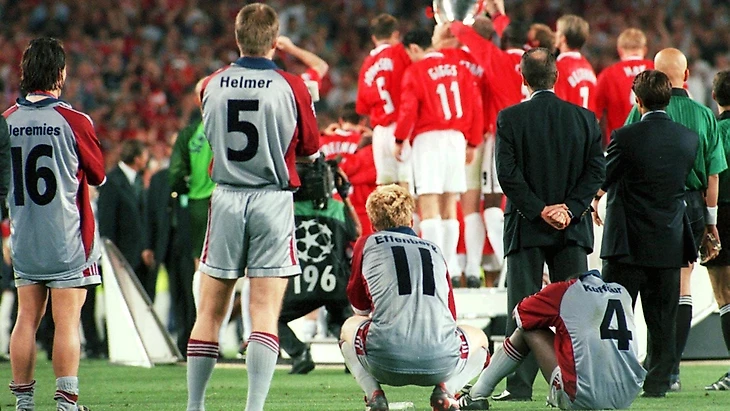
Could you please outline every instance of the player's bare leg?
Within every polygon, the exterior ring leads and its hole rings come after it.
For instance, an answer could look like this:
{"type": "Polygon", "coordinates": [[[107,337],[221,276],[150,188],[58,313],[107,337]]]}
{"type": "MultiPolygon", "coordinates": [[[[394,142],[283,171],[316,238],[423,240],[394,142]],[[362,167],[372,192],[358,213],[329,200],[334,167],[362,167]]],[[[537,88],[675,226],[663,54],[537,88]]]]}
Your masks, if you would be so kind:
{"type": "MultiPolygon", "coordinates": [[[[730,354],[730,266],[722,266],[720,267],[708,267],[709,276],[718,306],[720,309],[720,319],[722,332],[726,347],[730,354]]],[[[705,387],[706,390],[730,390],[730,369],[726,374],[721,377],[718,381],[705,387]]]]}
{"type": "Polygon", "coordinates": [[[220,328],[230,303],[236,280],[232,279],[221,280],[200,272],[200,298],[197,307],[197,317],[191,333],[187,351],[188,357],[187,374],[188,396],[187,411],[204,410],[205,390],[217,360],[219,348],[218,343],[220,328]]]}
{"type": "Polygon", "coordinates": [[[55,326],[53,350],[53,365],[57,387],[54,398],[57,402],[57,409],[73,411],[77,410],[77,402],[79,390],[78,385],[78,372],[80,356],[80,339],[79,332],[81,308],[85,300],[87,292],[86,288],[68,288],[66,289],[51,289],[52,309],[55,326]]]}
{"type": "Polygon", "coordinates": [[[36,356],[36,346],[35,341],[36,333],[42,317],[46,310],[47,294],[47,287],[35,284],[18,287],[18,311],[16,323],[12,332],[10,342],[10,357],[13,380],[10,385],[10,389],[16,397],[16,403],[19,409],[34,409],[34,372],[36,356]]]}
{"type": "Polygon", "coordinates": [[[441,248],[443,255],[450,273],[454,275],[461,275],[461,271],[458,263],[457,254],[457,248],[459,237],[460,224],[457,218],[457,203],[459,199],[459,193],[445,193],[439,196],[439,209],[442,226],[443,238],[443,242],[441,248]]]}
{"type": "Polygon", "coordinates": [[[481,282],[481,266],[484,246],[486,239],[486,228],[480,213],[482,196],[481,189],[471,189],[462,194],[460,200],[464,216],[464,240],[466,251],[466,262],[465,273],[468,283],[470,279],[474,283],[473,277],[481,282]]]}
{"type": "Polygon", "coordinates": [[[354,342],[356,331],[362,323],[369,320],[367,316],[355,315],[346,320],[342,325],[340,339],[340,348],[344,358],[346,365],[358,384],[365,393],[367,398],[366,401],[369,406],[374,405],[371,409],[387,409],[388,404],[380,384],[361,364],[357,356],[354,342]]]}
{"type": "Polygon", "coordinates": [[[278,321],[281,310],[283,298],[288,282],[288,278],[264,278],[250,277],[250,300],[249,305],[252,324],[252,332],[249,338],[247,352],[248,389],[246,410],[251,411],[263,410],[273,376],[279,351],[278,328],[278,321]]]}

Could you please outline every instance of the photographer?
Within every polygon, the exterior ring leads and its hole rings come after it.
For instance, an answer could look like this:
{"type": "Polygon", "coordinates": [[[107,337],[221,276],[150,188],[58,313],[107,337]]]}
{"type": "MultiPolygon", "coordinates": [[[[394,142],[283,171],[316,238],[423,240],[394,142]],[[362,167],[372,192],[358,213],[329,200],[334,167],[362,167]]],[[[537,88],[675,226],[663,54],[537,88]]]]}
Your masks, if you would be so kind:
{"type": "Polygon", "coordinates": [[[296,246],[302,274],[290,278],[279,320],[280,347],[292,358],[291,374],[306,374],[315,368],[308,346],[297,338],[287,324],[323,306],[328,310],[328,329],[335,335],[339,335],[341,325],[351,314],[345,290],[350,272],[348,254],[349,244],[357,239],[361,231],[357,216],[347,198],[350,184],[334,162],[326,162],[323,155],[313,163],[297,164],[297,171],[301,179],[301,187],[294,195],[296,235],[296,246]],[[331,195],[335,189],[343,201],[334,200],[331,195]]]}

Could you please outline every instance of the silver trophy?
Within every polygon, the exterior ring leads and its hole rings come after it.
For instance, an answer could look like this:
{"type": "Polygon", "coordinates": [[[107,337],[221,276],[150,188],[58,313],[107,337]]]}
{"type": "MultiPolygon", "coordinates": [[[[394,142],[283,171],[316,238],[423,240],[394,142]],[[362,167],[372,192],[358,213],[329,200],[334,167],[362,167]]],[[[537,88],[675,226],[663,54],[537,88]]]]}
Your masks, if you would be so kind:
{"type": "Polygon", "coordinates": [[[443,24],[449,22],[457,21],[457,20],[469,25],[473,24],[475,16],[481,12],[484,7],[483,0],[433,0],[433,10],[435,19],[438,24],[443,24]]]}

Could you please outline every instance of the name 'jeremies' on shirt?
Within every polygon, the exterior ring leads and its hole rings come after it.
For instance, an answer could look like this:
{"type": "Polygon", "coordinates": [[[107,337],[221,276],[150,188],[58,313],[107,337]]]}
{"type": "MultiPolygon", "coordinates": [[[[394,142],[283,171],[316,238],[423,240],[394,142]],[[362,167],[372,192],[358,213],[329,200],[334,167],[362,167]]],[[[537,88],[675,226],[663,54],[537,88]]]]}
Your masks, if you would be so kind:
{"type": "Polygon", "coordinates": [[[16,127],[12,125],[9,125],[9,131],[12,136],[35,136],[48,135],[61,136],[61,127],[55,126],[51,126],[45,123],[41,126],[32,126],[16,127]]]}
{"type": "Polygon", "coordinates": [[[246,79],[242,76],[237,78],[233,78],[226,76],[222,76],[220,79],[220,87],[247,88],[269,88],[273,80],[269,79],[246,79]]]}

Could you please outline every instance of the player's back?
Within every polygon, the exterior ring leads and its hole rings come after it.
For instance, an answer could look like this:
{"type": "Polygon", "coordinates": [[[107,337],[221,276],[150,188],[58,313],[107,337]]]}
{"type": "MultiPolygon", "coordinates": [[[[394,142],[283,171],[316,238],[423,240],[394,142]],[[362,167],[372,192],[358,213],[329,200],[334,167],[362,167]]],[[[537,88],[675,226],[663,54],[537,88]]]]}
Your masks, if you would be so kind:
{"type": "Polygon", "coordinates": [[[490,109],[489,105],[485,103],[491,98],[491,94],[485,70],[475,59],[469,52],[467,48],[461,47],[463,48],[447,48],[439,50],[446,58],[458,61],[459,65],[460,66],[468,70],[471,75],[474,82],[480,93],[483,105],[482,110],[484,118],[488,118],[490,114],[490,109]]]}
{"type": "Polygon", "coordinates": [[[207,79],[202,92],[202,109],[205,132],[213,151],[212,179],[218,184],[237,187],[264,189],[289,189],[299,185],[294,163],[296,155],[311,155],[318,147],[316,124],[312,113],[307,114],[303,110],[313,110],[311,99],[301,78],[277,69],[269,59],[244,57],[213,74],[207,79]],[[310,141],[310,134],[315,134],[314,141],[310,141]]]}
{"type": "Polygon", "coordinates": [[[596,110],[598,116],[602,116],[605,109],[605,118],[607,135],[608,139],[612,131],[623,126],[627,117],[635,103],[635,95],[632,89],[634,78],[643,71],[653,69],[653,61],[637,58],[620,61],[604,69],[598,76],[596,92],[596,110]]]}
{"type": "Polygon", "coordinates": [[[557,96],[569,102],[594,111],[595,88],[597,84],[597,79],[594,71],[590,63],[578,52],[566,52],[560,54],[557,59],[558,78],[555,87],[555,92],[557,96]]]}
{"type": "Polygon", "coordinates": [[[357,113],[370,116],[370,123],[372,127],[379,126],[387,126],[396,122],[400,103],[401,87],[401,82],[404,71],[412,63],[401,43],[395,45],[383,44],[373,49],[363,63],[359,76],[356,109],[357,113]]]}
{"type": "Polygon", "coordinates": [[[431,373],[438,370],[445,371],[453,369],[458,357],[459,338],[457,334],[451,285],[448,280],[445,262],[440,250],[431,242],[418,238],[412,230],[403,228],[376,232],[365,240],[362,257],[362,273],[371,297],[373,309],[372,318],[365,344],[369,359],[388,370],[411,373],[431,373]]]}
{"type": "Polygon", "coordinates": [[[627,409],[640,391],[646,373],[638,359],[638,337],[634,322],[634,316],[630,296],[626,289],[616,283],[604,283],[602,279],[595,275],[584,275],[567,289],[560,304],[560,315],[564,327],[571,339],[570,344],[563,345],[558,355],[558,361],[564,375],[572,373],[577,376],[574,408],[585,409],[627,409]]]}
{"type": "Polygon", "coordinates": [[[74,110],[67,104],[55,98],[47,98],[37,102],[32,102],[21,98],[16,105],[5,112],[10,132],[13,183],[10,187],[8,199],[11,220],[14,268],[17,272],[29,275],[41,280],[46,277],[50,280],[80,272],[98,260],[100,252],[94,239],[95,229],[94,218],[89,201],[88,184],[99,185],[105,178],[104,166],[99,144],[90,119],[84,114],[74,110]]]}
{"type": "Polygon", "coordinates": [[[338,156],[344,159],[351,157],[357,150],[361,139],[361,133],[355,130],[345,130],[337,127],[332,134],[322,134],[320,137],[320,150],[325,156],[327,160],[335,159],[338,156]]]}

